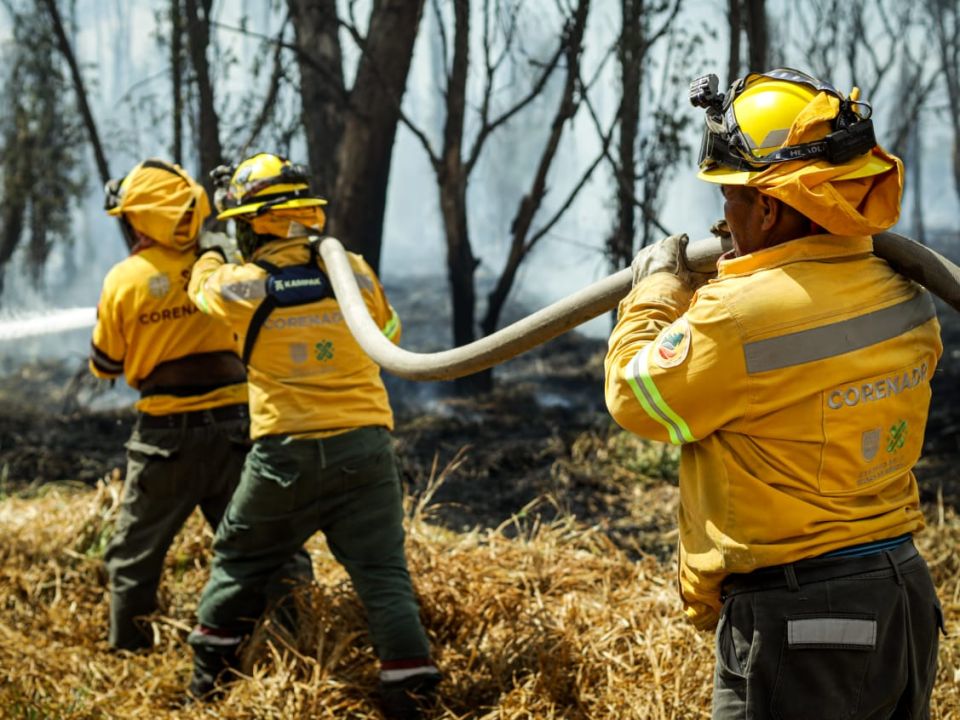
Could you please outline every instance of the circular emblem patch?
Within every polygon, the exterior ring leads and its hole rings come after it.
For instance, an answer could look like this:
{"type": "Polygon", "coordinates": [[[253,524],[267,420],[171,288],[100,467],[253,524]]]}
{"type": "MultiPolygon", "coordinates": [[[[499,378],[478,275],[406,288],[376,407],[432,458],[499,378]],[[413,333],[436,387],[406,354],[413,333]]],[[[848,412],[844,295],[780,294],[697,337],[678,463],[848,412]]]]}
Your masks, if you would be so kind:
{"type": "Polygon", "coordinates": [[[691,337],[689,325],[686,317],[681,317],[662,331],[656,340],[651,356],[655,364],[664,369],[674,367],[684,362],[689,352],[691,344],[691,337]]]}
{"type": "Polygon", "coordinates": [[[165,297],[170,290],[171,286],[169,279],[166,274],[161,273],[151,276],[148,280],[148,289],[151,297],[159,299],[165,297]]]}

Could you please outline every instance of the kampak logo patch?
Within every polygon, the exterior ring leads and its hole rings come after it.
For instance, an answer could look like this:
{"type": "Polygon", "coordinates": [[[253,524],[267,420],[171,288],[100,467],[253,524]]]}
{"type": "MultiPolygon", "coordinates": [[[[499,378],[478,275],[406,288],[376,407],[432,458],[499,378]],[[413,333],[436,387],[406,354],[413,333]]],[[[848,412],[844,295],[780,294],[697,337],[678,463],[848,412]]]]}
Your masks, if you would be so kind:
{"type": "Polygon", "coordinates": [[[656,365],[665,369],[677,366],[684,362],[689,352],[691,344],[691,336],[689,324],[686,317],[681,317],[661,332],[656,341],[651,356],[656,365]]]}

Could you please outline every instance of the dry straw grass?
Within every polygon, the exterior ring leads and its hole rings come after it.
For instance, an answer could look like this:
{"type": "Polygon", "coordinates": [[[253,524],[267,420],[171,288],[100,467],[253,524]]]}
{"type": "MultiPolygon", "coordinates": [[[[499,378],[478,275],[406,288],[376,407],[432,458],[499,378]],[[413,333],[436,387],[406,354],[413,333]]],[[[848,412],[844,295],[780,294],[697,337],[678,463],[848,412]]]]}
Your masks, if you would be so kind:
{"type": "MultiPolygon", "coordinates": [[[[102,548],[117,508],[121,484],[115,479],[94,489],[52,485],[33,498],[6,497],[0,504],[0,717],[18,718],[378,718],[375,708],[376,660],[369,645],[361,610],[343,574],[318,535],[309,545],[319,581],[302,597],[304,624],[294,639],[265,622],[248,651],[248,678],[237,682],[218,705],[182,707],[182,691],[190,671],[190,652],[185,640],[206,573],[211,534],[194,515],[170,551],[161,590],[161,612],[152,620],[157,648],[148,654],[109,653],[106,644],[107,595],[101,567],[102,548]]],[[[584,527],[568,517],[546,525],[515,519],[510,527],[457,535],[429,523],[428,493],[410,512],[409,558],[438,662],[447,676],[433,718],[607,718],[611,719],[708,718],[712,674],[712,637],[695,631],[681,617],[673,583],[673,560],[628,559],[599,528],[584,527]]],[[[935,508],[921,542],[934,571],[951,627],[960,606],[960,520],[935,508]]],[[[943,642],[934,718],[959,718],[960,643],[953,637],[943,642]]],[[[663,487],[651,487],[659,504],[664,502],[663,487]]]]}

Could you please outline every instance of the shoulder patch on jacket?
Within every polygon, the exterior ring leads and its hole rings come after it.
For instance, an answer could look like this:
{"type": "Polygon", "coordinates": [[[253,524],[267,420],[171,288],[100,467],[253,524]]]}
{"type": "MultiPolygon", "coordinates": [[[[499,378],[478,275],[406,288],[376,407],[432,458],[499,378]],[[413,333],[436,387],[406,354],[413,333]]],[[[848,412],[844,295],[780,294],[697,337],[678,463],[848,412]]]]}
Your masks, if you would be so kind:
{"type": "Polygon", "coordinates": [[[223,286],[221,290],[221,296],[228,301],[241,302],[247,300],[254,300],[263,298],[267,294],[265,278],[258,278],[254,279],[235,282],[223,286]]]}
{"type": "Polygon", "coordinates": [[[662,331],[655,341],[655,345],[651,354],[652,361],[659,367],[665,369],[677,366],[684,362],[688,355],[692,342],[689,324],[686,317],[682,316],[662,331]]]}

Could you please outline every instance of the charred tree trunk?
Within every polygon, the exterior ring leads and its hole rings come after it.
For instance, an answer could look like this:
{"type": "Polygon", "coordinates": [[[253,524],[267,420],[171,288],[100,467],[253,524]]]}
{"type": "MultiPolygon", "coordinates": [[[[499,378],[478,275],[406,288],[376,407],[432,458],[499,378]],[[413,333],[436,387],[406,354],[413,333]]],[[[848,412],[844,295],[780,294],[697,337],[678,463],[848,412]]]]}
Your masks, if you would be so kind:
{"type": "Polygon", "coordinates": [[[183,26],[181,10],[181,0],[171,0],[170,6],[171,22],[171,71],[173,111],[172,116],[172,158],[175,163],[183,165],[183,143],[182,122],[184,106],[182,80],[182,65],[183,53],[182,46],[183,26]]]}
{"type": "Polygon", "coordinates": [[[618,52],[622,89],[622,100],[617,124],[619,129],[618,162],[616,171],[618,220],[616,229],[608,242],[608,256],[612,269],[617,270],[630,264],[633,254],[634,239],[636,235],[636,147],[639,118],[644,50],[643,0],[622,0],[623,27],[618,52]]]}
{"type": "MultiPolygon", "coordinates": [[[[447,245],[447,270],[453,308],[452,330],[454,346],[466,345],[476,339],[475,322],[476,299],[475,292],[475,272],[479,263],[472,250],[467,219],[467,200],[468,173],[464,163],[462,152],[466,105],[466,87],[469,64],[470,2],[455,2],[455,25],[453,57],[446,94],[446,117],[442,152],[436,170],[447,245]]],[[[489,391],[492,387],[492,375],[488,372],[456,379],[455,391],[462,395],[489,391]]]]}
{"type": "Polygon", "coordinates": [[[733,83],[740,75],[741,53],[741,35],[743,27],[742,8],[742,0],[728,0],[728,12],[727,12],[729,32],[728,63],[727,86],[733,83]]]}
{"type": "Polygon", "coordinates": [[[923,209],[922,166],[923,148],[921,140],[920,126],[921,122],[917,121],[912,124],[910,132],[910,159],[908,172],[912,187],[913,199],[911,210],[911,225],[915,239],[922,244],[926,244],[926,236],[923,209]]]}
{"type": "Polygon", "coordinates": [[[331,218],[331,233],[341,238],[350,249],[361,254],[375,271],[379,270],[386,195],[401,100],[405,87],[423,7],[423,0],[383,0],[375,4],[356,78],[350,97],[350,107],[337,159],[339,170],[334,196],[337,206],[331,218]]]}
{"type": "Polygon", "coordinates": [[[338,33],[339,25],[335,0],[288,0],[288,6],[293,23],[297,48],[302,104],[302,123],[306,139],[313,190],[332,200],[335,214],[337,198],[333,196],[338,176],[338,151],[344,132],[344,120],[347,98],[342,69],[342,53],[338,33]]]}
{"type": "Polygon", "coordinates": [[[213,86],[211,82],[207,52],[209,44],[209,25],[212,0],[199,0],[202,6],[198,6],[198,0],[185,0],[186,24],[190,57],[196,80],[199,105],[199,130],[198,147],[200,159],[200,175],[198,179],[207,191],[210,198],[214,196],[212,180],[209,176],[210,171],[223,162],[219,131],[219,118],[215,107],[213,86]]]}
{"type": "Polygon", "coordinates": [[[16,136],[18,143],[18,152],[9,153],[9,160],[2,165],[3,174],[2,191],[3,202],[0,206],[0,294],[2,294],[4,275],[2,270],[7,265],[18,245],[25,227],[28,201],[28,190],[34,183],[31,173],[32,169],[29,159],[33,154],[31,146],[34,141],[28,129],[29,118],[17,98],[13,110],[13,124],[12,133],[16,136]]]}
{"type": "Polygon", "coordinates": [[[467,212],[463,187],[465,181],[461,180],[452,182],[447,179],[441,187],[441,208],[445,231],[448,239],[447,271],[452,293],[453,315],[452,327],[454,346],[460,346],[468,344],[476,339],[474,320],[476,303],[474,277],[476,268],[479,264],[472,252],[467,222],[467,212]]]}
{"type": "Polygon", "coordinates": [[[767,65],[768,61],[768,38],[767,17],[765,5],[765,0],[745,0],[746,20],[746,26],[748,41],[748,69],[753,72],[763,72],[769,69],[767,65]]]}

